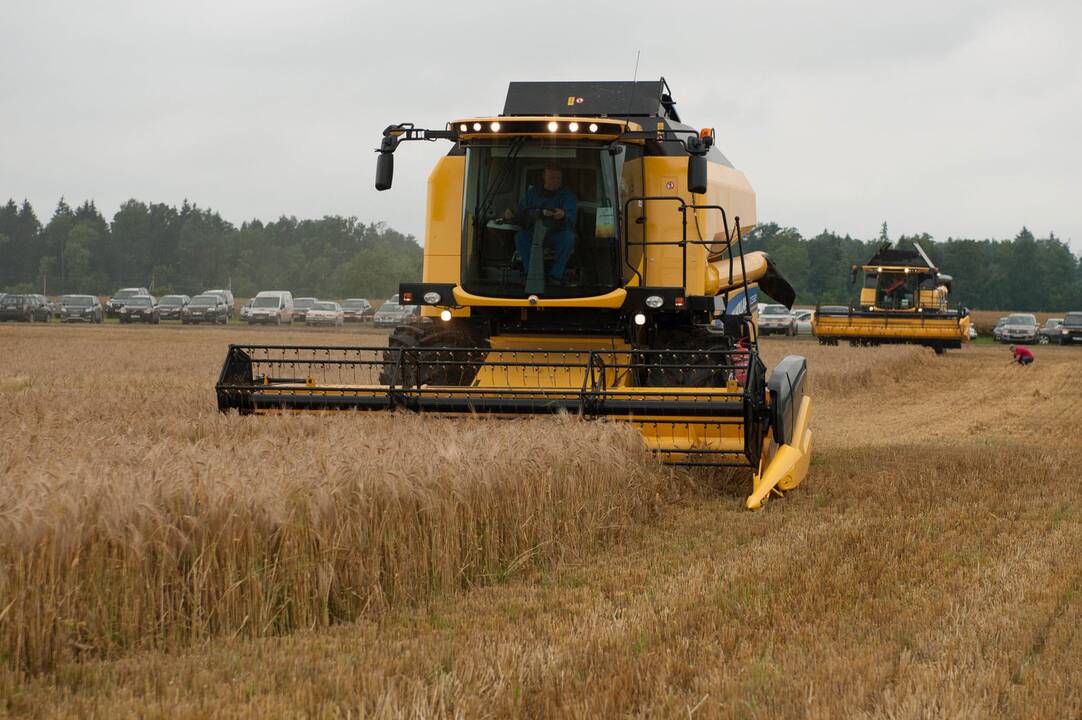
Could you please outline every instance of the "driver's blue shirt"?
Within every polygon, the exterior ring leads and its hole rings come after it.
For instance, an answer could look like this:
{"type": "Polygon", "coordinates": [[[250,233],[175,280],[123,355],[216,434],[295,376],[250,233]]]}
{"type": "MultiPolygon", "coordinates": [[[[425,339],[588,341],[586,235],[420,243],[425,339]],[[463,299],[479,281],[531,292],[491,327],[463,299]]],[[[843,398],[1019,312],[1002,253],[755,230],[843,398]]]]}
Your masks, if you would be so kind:
{"type": "MultiPolygon", "coordinates": [[[[562,186],[554,191],[550,191],[530,185],[527,189],[524,198],[518,203],[518,210],[521,214],[528,210],[549,210],[562,209],[566,216],[560,220],[550,217],[540,216],[549,233],[573,229],[577,212],[577,199],[574,193],[567,188],[562,186]]],[[[525,229],[532,230],[534,219],[528,215],[525,221],[525,229]]]]}

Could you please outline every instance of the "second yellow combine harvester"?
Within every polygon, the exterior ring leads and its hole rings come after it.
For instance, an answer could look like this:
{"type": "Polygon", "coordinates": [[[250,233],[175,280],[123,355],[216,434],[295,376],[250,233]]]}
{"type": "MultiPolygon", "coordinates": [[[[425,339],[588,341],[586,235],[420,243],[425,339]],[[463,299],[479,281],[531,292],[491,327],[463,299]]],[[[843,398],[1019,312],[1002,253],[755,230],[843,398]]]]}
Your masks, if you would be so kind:
{"type": "Polygon", "coordinates": [[[812,329],[821,344],[834,345],[846,340],[852,345],[872,345],[902,343],[925,345],[941,355],[949,348],[960,348],[962,343],[969,341],[970,318],[967,309],[951,309],[947,303],[952,281],[951,277],[940,272],[917,243],[914,250],[891,249],[890,243],[885,243],[865,266],[852,266],[852,280],[856,280],[859,270],[864,274],[857,306],[817,306],[812,329]]]}
{"type": "Polygon", "coordinates": [[[386,347],[232,345],[217,384],[219,409],[253,413],[344,410],[375,411],[405,410],[453,416],[487,415],[513,417],[565,412],[587,418],[608,418],[631,422],[663,461],[685,466],[749,467],[753,476],[747,507],[758,508],[770,496],[797,486],[808,471],[811,444],[805,358],[787,356],[768,374],[759,356],[753,312],[758,289],[791,307],[795,293],[764,253],[743,253],[741,231],[755,223],[755,195],[747,181],[715,147],[712,130],[697,131],[681,122],[664,79],[654,82],[511,83],[501,115],[463,118],[434,131],[400,123],[384,130],[377,163],[376,188],[384,191],[392,185],[393,154],[402,142],[446,140],[452,147],[429,175],[423,282],[401,284],[399,302],[422,306],[422,323],[395,329],[386,347]]]}

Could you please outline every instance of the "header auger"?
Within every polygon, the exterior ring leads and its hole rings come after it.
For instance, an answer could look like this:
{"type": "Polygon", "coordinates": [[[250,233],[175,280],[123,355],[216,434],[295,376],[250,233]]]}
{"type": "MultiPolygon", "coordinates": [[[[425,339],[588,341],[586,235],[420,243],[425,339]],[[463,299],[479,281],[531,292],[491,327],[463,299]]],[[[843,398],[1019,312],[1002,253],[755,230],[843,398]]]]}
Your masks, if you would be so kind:
{"type": "Polygon", "coordinates": [[[446,140],[453,144],[429,176],[423,282],[400,285],[399,302],[423,306],[421,325],[396,328],[386,347],[231,346],[217,386],[219,408],[247,413],[344,410],[383,411],[398,409],[455,416],[481,414],[510,417],[559,412],[631,422],[662,461],[685,466],[751,468],[753,480],[747,506],[756,509],[771,495],[796,487],[807,473],[811,446],[810,399],[805,392],[806,361],[789,355],[769,375],[759,356],[753,315],[759,289],[791,307],[796,294],[764,252],[744,253],[741,234],[755,223],[755,195],[744,176],[716,148],[712,129],[697,130],[681,123],[665,79],[654,82],[511,83],[502,115],[458,119],[435,131],[404,123],[387,127],[378,150],[376,188],[384,191],[393,185],[393,154],[402,142],[446,140]]]}

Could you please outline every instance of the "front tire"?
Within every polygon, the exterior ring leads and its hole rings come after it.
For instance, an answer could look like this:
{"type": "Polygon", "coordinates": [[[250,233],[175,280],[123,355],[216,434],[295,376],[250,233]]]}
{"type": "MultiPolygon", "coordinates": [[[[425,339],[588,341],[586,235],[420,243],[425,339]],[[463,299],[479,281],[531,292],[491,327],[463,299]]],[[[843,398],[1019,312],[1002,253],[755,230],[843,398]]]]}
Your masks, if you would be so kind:
{"type": "MultiPolygon", "coordinates": [[[[399,353],[392,350],[429,347],[475,347],[481,344],[477,338],[459,328],[445,326],[426,332],[425,328],[412,325],[400,325],[395,327],[388,339],[388,349],[383,356],[384,361],[379,377],[381,385],[390,385],[396,368],[399,364],[399,353]]],[[[434,366],[411,365],[405,362],[400,365],[401,375],[394,379],[397,386],[443,385],[452,386],[465,386],[472,382],[484,360],[485,352],[450,352],[438,359],[453,361],[458,364],[434,366]]]]}

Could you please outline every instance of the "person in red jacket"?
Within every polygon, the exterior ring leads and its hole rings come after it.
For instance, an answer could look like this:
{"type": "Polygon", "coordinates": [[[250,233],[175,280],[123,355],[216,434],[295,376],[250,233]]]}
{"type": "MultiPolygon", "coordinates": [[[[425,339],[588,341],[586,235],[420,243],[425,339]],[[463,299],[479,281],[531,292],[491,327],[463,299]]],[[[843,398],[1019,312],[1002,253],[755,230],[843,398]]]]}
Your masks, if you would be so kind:
{"type": "Polygon", "coordinates": [[[1010,345],[1009,348],[1013,354],[1014,362],[1022,366],[1028,366],[1034,362],[1034,356],[1030,350],[1024,347],[1010,345]]]}

